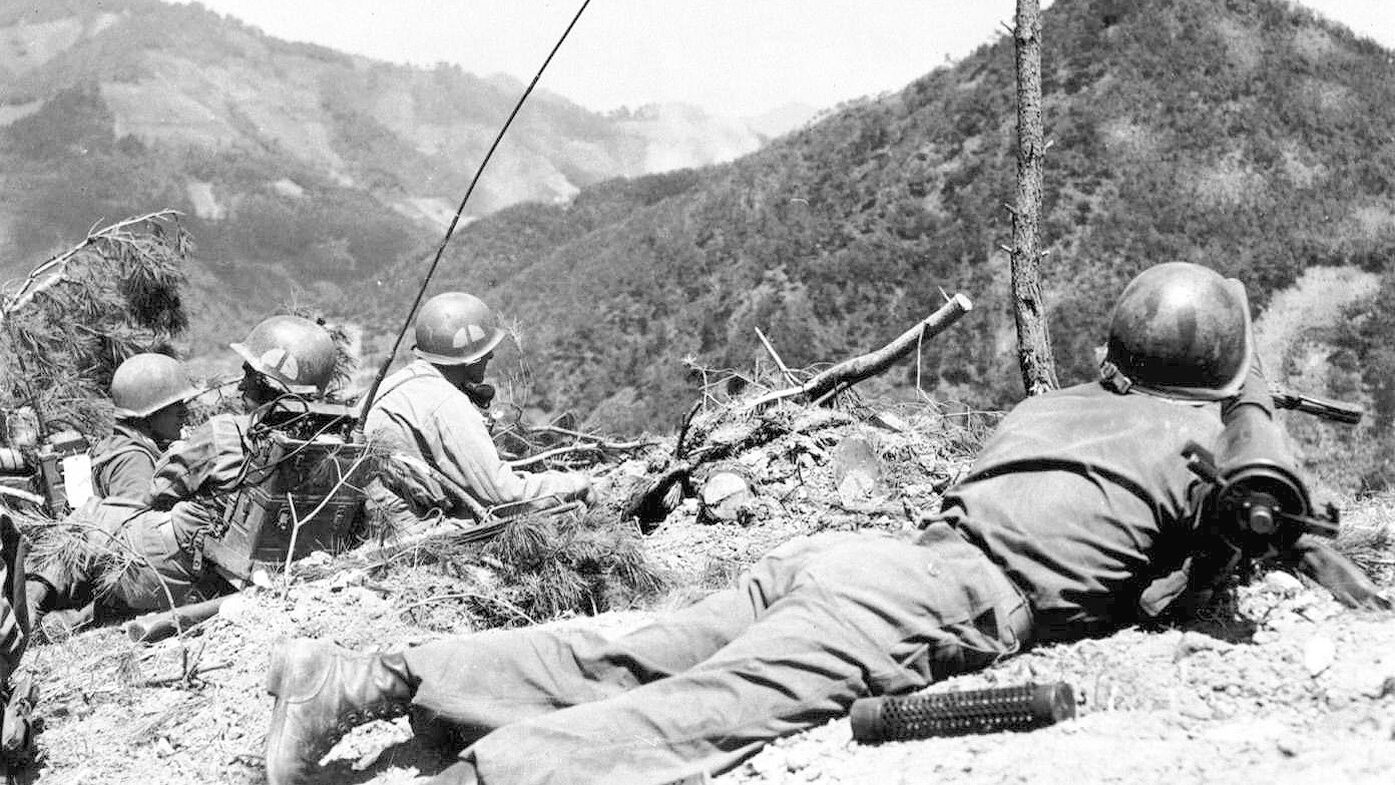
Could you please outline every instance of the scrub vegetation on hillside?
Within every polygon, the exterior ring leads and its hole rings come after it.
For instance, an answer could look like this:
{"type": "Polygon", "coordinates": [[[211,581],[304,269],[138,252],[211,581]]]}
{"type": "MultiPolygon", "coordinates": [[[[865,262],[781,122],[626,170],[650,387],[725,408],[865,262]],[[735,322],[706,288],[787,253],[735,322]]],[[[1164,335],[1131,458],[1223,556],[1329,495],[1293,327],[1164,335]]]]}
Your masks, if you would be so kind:
{"type": "MultiPolygon", "coordinates": [[[[981,407],[1001,407],[1020,396],[1006,281],[1010,220],[1003,206],[1014,190],[1013,59],[1011,41],[1005,37],[891,95],[855,103],[730,165],[608,183],[585,189],[566,205],[516,206],[469,226],[453,244],[435,286],[476,291],[525,326],[538,406],[596,413],[594,421],[619,428],[672,428],[696,389],[683,358],[711,367],[743,367],[766,355],[752,328],[761,327],[791,366],[835,361],[879,345],[938,306],[945,291],[964,291],[980,306],[947,340],[928,347],[886,385],[913,397],[915,385],[981,407]]],[[[1267,0],[1060,0],[1045,13],[1044,80],[1047,138],[1043,273],[1054,345],[1065,383],[1091,378],[1111,299],[1129,278],[1148,265],[1167,260],[1199,261],[1245,281],[1257,310],[1311,266],[1354,266],[1389,278],[1395,250],[1395,64],[1388,51],[1289,4],[1267,0]]],[[[1343,338],[1333,337],[1334,379],[1306,392],[1374,397],[1377,417],[1391,417],[1391,396],[1374,392],[1389,378],[1379,306],[1356,302],[1343,338]],[[1353,362],[1368,368],[1354,390],[1343,367],[1353,362]]],[[[370,285],[378,310],[364,314],[361,294],[340,304],[368,322],[370,336],[386,335],[421,274],[417,261],[370,285]]],[[[1378,471],[1365,469],[1351,487],[1379,486],[1378,471]]]]}

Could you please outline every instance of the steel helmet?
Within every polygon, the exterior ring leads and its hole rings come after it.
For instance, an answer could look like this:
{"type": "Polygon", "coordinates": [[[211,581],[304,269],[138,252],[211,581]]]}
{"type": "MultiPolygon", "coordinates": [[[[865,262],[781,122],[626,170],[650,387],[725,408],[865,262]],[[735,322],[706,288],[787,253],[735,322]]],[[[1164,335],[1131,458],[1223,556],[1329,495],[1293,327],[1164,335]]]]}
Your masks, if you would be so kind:
{"type": "Polygon", "coordinates": [[[121,419],[146,417],[167,406],[189,400],[200,392],[191,382],[181,361],[167,355],[155,353],[141,353],[132,356],[121,363],[114,372],[110,388],[116,417],[121,419]]]}
{"type": "Polygon", "coordinates": [[[507,334],[499,325],[491,309],[480,299],[464,292],[447,292],[432,297],[422,306],[415,323],[416,344],[412,352],[419,358],[438,365],[467,365],[478,361],[494,350],[507,334]]]}
{"type": "Polygon", "coordinates": [[[333,339],[327,330],[309,319],[288,315],[276,315],[263,320],[250,331],[243,342],[230,344],[230,348],[242,357],[250,367],[285,387],[290,392],[300,394],[322,392],[332,379],[336,369],[337,351],[333,339]]]}
{"type": "Polygon", "coordinates": [[[1228,280],[1211,269],[1192,263],[1175,262],[1156,265],[1139,274],[1125,289],[1112,313],[1107,352],[1102,368],[1105,377],[1118,387],[1191,400],[1222,400],[1238,393],[1248,374],[1252,353],[1248,306],[1242,284],[1228,280]]]}

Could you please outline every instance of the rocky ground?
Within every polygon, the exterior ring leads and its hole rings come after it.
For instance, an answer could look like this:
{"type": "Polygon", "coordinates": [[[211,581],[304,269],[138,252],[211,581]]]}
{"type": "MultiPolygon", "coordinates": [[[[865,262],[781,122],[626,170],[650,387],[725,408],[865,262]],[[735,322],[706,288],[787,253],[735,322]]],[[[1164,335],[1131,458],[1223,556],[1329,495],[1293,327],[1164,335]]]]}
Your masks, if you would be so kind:
{"type": "MultiPolygon", "coordinates": [[[[1078,718],[1038,731],[860,746],[843,719],[780,741],[716,781],[724,783],[1116,782],[1386,783],[1395,765],[1395,617],[1343,610],[1323,591],[1285,574],[1271,572],[1238,591],[1239,618],[1218,618],[1192,629],[1151,632],[1129,629],[1108,638],[1038,649],[981,673],[952,680],[943,689],[1065,680],[1079,697],[1078,718]]],[[[99,629],[33,648],[27,661],[41,682],[41,758],[33,778],[48,784],[119,783],[262,782],[261,752],[272,703],[261,687],[268,654],[279,638],[314,636],[354,647],[399,646],[439,637],[459,616],[405,556],[386,571],[349,559],[303,565],[290,580],[249,590],[225,606],[223,613],[180,638],[145,647],[131,643],[119,628],[99,629]]],[[[551,622],[594,625],[617,633],[721,584],[769,547],[798,534],[834,528],[910,529],[966,460],[962,427],[937,413],[851,419],[839,415],[811,429],[805,423],[735,457],[723,468],[759,479],[750,498],[735,499],[720,513],[685,501],[645,540],[650,559],[669,579],[668,590],[620,610],[551,622]]],[[[413,740],[404,720],[360,728],[329,754],[320,783],[418,783],[448,762],[413,740]]],[[[1395,524],[1395,495],[1350,504],[1347,524],[1354,532],[1384,530],[1395,524]]],[[[649,456],[598,472],[616,494],[645,474],[657,458],[649,456]]],[[[1373,554],[1374,565],[1390,586],[1389,556],[1373,554]]],[[[453,575],[454,586],[470,580],[468,570],[453,575]]]]}

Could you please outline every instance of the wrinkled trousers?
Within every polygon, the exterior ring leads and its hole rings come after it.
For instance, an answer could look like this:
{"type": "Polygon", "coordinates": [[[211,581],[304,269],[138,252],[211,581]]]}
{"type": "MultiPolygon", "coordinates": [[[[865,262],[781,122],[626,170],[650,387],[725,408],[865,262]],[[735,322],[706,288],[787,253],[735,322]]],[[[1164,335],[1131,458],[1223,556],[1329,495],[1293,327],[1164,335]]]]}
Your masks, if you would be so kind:
{"type": "MultiPolygon", "coordinates": [[[[416,686],[415,707],[454,726],[471,744],[460,756],[484,785],[524,785],[600,783],[654,785],[701,772],[715,774],[731,768],[772,740],[844,715],[857,697],[913,691],[952,674],[983,668],[1027,645],[1032,616],[1023,597],[1001,571],[945,524],[935,524],[919,545],[876,534],[832,533],[790,541],[765,556],[732,588],[613,640],[593,632],[534,629],[490,632],[439,641],[403,652],[416,686]]],[[[454,767],[440,775],[452,781],[454,767]]]]}
{"type": "Polygon", "coordinates": [[[105,581],[111,585],[104,593],[96,586],[98,565],[93,558],[39,565],[32,569],[29,577],[47,583],[54,593],[54,610],[82,608],[96,602],[102,609],[116,615],[166,609],[175,606],[210,598],[221,593],[222,582],[195,567],[194,555],[180,546],[180,528],[185,524],[175,513],[151,510],[134,501],[111,497],[85,511],[93,528],[84,536],[97,548],[112,552],[119,561],[119,574],[106,576],[105,581]]]}

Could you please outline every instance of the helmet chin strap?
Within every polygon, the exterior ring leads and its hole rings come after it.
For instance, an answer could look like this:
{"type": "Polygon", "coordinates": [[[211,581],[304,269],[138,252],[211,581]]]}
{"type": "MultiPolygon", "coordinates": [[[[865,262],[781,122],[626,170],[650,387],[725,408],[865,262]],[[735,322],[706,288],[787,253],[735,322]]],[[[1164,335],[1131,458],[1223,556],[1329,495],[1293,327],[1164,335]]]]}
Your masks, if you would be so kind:
{"type": "Polygon", "coordinates": [[[1100,364],[1100,383],[1107,389],[1117,394],[1122,395],[1133,393],[1146,395],[1188,405],[1199,405],[1224,399],[1199,396],[1192,391],[1180,389],[1159,389],[1137,384],[1112,362],[1104,359],[1100,364]]]}
{"type": "Polygon", "coordinates": [[[1099,368],[1101,379],[1101,384],[1114,393],[1122,395],[1131,391],[1134,386],[1133,381],[1119,369],[1115,363],[1106,359],[1101,361],[1099,368]]]}

